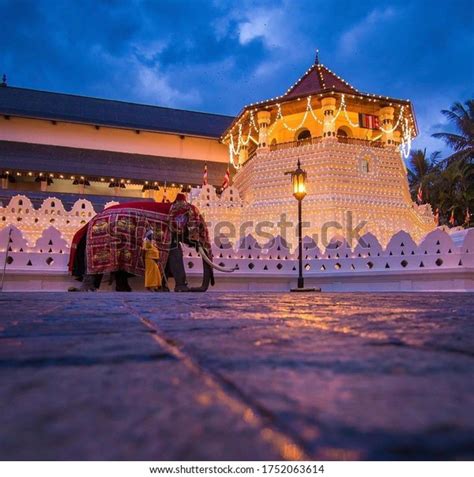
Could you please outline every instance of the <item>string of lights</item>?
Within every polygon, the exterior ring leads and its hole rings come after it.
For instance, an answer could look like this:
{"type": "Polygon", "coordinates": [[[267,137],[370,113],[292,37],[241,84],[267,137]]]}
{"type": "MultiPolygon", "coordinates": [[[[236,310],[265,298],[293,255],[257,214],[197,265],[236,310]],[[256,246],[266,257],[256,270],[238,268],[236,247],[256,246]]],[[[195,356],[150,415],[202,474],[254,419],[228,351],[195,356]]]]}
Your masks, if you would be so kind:
{"type": "MultiPolygon", "coordinates": [[[[238,153],[236,154],[234,154],[233,140],[232,135],[231,138],[229,146],[229,156],[231,165],[236,169],[240,169],[240,165],[237,161],[237,164],[234,160],[234,155],[238,155],[238,153]]],[[[239,148],[238,147],[240,153],[240,146],[239,148]]]]}
{"type": "Polygon", "coordinates": [[[408,119],[404,117],[404,120],[402,124],[402,141],[400,145],[400,151],[402,155],[405,159],[408,159],[411,150],[412,132],[412,131],[408,124],[408,119]]]}
{"type": "MultiPolygon", "coordinates": [[[[252,109],[250,112],[249,118],[250,116],[249,122],[250,120],[250,125],[253,127],[257,134],[259,133],[259,129],[256,123],[254,117],[252,109]]],[[[250,129],[249,130],[250,132],[250,129]]]]}
{"type": "MultiPolygon", "coordinates": [[[[0,170],[0,178],[4,179],[19,180],[23,180],[50,181],[52,184],[52,180],[77,181],[75,185],[83,183],[87,185],[91,183],[112,184],[120,184],[128,186],[150,186],[158,187],[163,186],[164,182],[159,181],[136,179],[128,179],[112,177],[87,176],[78,174],[59,173],[39,172],[20,170],[10,170],[0,170]]],[[[172,183],[167,185],[169,187],[179,189],[197,187],[199,184],[184,184],[172,183]]]]}
{"type": "MultiPolygon", "coordinates": [[[[308,105],[307,107],[303,117],[301,121],[298,125],[299,126],[293,127],[289,126],[285,121],[282,114],[281,106],[278,102],[277,105],[277,116],[276,121],[280,120],[282,125],[288,130],[292,132],[295,132],[300,129],[305,124],[308,114],[308,105]]],[[[308,97],[308,100],[310,100],[311,97],[308,97]]],[[[309,105],[309,101],[308,102],[309,105]]]]}
{"type": "MultiPolygon", "coordinates": [[[[243,124],[239,123],[238,130],[237,145],[236,147],[232,132],[228,135],[229,139],[230,162],[236,169],[240,168],[240,164],[234,160],[234,156],[238,156],[242,146],[247,146],[251,140],[258,145],[258,142],[251,135],[252,128],[259,135],[260,129],[256,123],[253,109],[248,114],[248,135],[244,141],[242,132],[243,128],[243,124]]],[[[304,126],[310,114],[313,119],[320,125],[324,125],[325,121],[319,119],[311,103],[313,97],[308,95],[304,114],[298,125],[292,126],[286,122],[281,103],[276,103],[277,112],[275,120],[271,126],[266,130],[268,135],[272,134],[273,130],[277,125],[281,125],[289,131],[296,132],[304,126]]],[[[382,133],[391,134],[398,129],[401,123],[402,134],[401,135],[402,141],[400,145],[400,153],[406,158],[410,155],[412,136],[413,132],[409,125],[405,113],[405,107],[403,104],[400,109],[396,123],[391,128],[385,128],[380,124],[378,128],[382,133]]],[[[352,121],[348,113],[347,106],[344,93],[342,94],[340,104],[337,112],[325,123],[334,124],[340,115],[343,113],[345,119],[351,127],[360,127],[360,123],[352,121]]],[[[372,140],[380,139],[381,134],[372,140]]]]}
{"type": "Polygon", "coordinates": [[[404,106],[401,106],[398,118],[396,123],[392,128],[388,129],[386,129],[381,126],[379,126],[379,128],[382,132],[387,133],[392,133],[397,129],[399,125],[401,120],[403,119],[404,113],[404,106]]]}

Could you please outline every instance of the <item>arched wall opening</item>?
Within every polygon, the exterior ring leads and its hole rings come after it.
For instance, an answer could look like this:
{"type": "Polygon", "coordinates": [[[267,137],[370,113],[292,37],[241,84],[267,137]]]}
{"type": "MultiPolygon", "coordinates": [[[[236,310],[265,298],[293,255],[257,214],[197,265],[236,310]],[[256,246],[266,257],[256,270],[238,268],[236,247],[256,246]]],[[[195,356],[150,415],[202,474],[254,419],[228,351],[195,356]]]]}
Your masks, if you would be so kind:
{"type": "Polygon", "coordinates": [[[353,137],[352,129],[347,126],[342,126],[337,129],[337,136],[340,137],[349,137],[349,138],[353,137]]]}
{"type": "Polygon", "coordinates": [[[306,128],[302,128],[296,132],[295,139],[297,141],[302,141],[311,139],[311,132],[306,128]]]}

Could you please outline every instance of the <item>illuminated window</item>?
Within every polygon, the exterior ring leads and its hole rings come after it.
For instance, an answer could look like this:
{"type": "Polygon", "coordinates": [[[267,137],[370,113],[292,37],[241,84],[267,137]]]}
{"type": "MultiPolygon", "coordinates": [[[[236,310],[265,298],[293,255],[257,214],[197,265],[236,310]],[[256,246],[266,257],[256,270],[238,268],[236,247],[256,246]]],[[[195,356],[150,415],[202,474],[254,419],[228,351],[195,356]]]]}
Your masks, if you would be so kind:
{"type": "Polygon", "coordinates": [[[369,172],[369,162],[368,160],[364,158],[365,159],[361,159],[360,164],[360,171],[363,173],[368,174],[369,172]]]}

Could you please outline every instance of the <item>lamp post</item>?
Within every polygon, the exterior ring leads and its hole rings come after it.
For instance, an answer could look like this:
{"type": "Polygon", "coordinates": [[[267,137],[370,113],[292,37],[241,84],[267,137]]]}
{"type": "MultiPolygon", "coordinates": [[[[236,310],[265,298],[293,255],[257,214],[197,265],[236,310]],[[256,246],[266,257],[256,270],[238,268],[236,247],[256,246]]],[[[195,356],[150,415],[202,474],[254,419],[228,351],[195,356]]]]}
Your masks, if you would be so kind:
{"type": "Polygon", "coordinates": [[[298,202],[298,244],[299,270],[297,288],[290,289],[293,292],[299,292],[316,291],[315,288],[304,288],[303,267],[303,261],[302,224],[302,202],[306,194],[306,182],[307,174],[301,167],[299,158],[297,164],[297,170],[286,172],[286,174],[290,174],[291,178],[293,193],[298,202]]]}

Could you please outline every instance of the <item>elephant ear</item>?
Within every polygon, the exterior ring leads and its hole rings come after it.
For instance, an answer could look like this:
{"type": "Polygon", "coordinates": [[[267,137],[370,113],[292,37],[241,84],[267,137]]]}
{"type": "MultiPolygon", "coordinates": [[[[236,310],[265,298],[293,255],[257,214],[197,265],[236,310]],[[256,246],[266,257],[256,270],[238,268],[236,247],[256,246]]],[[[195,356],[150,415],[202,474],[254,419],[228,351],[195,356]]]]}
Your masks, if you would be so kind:
{"type": "Polygon", "coordinates": [[[204,218],[197,207],[185,201],[178,201],[171,204],[170,215],[170,225],[173,232],[183,233],[187,227],[189,240],[193,242],[198,243],[204,248],[210,258],[212,259],[212,250],[207,226],[204,218]]]}
{"type": "Polygon", "coordinates": [[[191,205],[184,201],[180,201],[172,203],[170,210],[170,226],[172,231],[181,233],[184,232],[189,220],[189,213],[191,205]]]}
{"type": "Polygon", "coordinates": [[[191,240],[200,244],[205,250],[209,258],[212,259],[212,249],[208,229],[204,218],[202,214],[200,213],[198,208],[191,204],[190,219],[188,225],[189,236],[191,240]]]}

